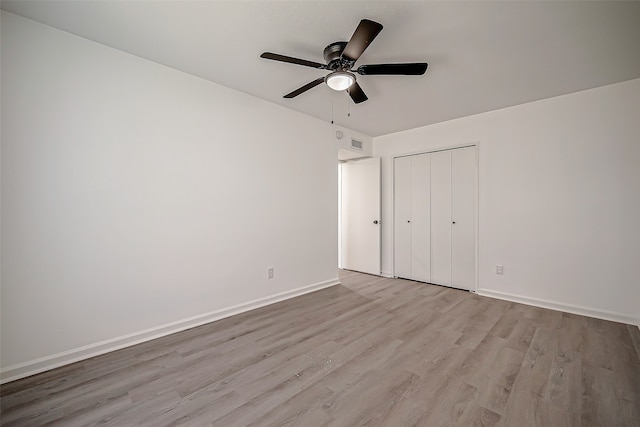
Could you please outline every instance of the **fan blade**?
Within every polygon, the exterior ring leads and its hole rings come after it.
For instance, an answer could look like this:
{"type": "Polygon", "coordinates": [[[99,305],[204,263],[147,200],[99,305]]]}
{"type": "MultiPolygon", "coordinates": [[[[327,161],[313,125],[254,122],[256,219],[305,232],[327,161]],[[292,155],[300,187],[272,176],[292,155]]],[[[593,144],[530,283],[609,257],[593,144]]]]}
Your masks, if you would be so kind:
{"type": "Polygon", "coordinates": [[[342,54],[342,57],[348,60],[356,62],[368,46],[382,30],[383,26],[380,24],[371,20],[363,19],[359,24],[351,38],[347,44],[342,54]]]}
{"type": "Polygon", "coordinates": [[[357,70],[358,73],[362,75],[421,75],[426,72],[428,64],[426,63],[402,63],[400,64],[387,64],[365,65],[360,66],[357,70]]]}
{"type": "Polygon", "coordinates": [[[368,100],[368,98],[364,92],[357,82],[354,83],[354,84],[347,89],[347,91],[354,102],[354,103],[358,104],[367,100],[368,100]]]}
{"type": "Polygon", "coordinates": [[[305,60],[286,56],[273,53],[269,52],[265,52],[260,55],[261,58],[290,63],[319,69],[325,69],[327,68],[325,64],[305,60]]]}
{"type": "Polygon", "coordinates": [[[325,78],[321,77],[297,89],[286,95],[284,95],[284,98],[292,98],[297,96],[318,85],[324,82],[325,78]]]}

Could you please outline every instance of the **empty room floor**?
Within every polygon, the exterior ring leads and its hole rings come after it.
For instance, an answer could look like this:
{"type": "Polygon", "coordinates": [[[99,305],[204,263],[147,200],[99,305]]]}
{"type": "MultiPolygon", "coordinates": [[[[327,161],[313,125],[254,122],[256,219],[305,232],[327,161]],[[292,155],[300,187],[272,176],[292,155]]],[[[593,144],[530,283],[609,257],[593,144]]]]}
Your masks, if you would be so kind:
{"type": "Polygon", "coordinates": [[[97,424],[128,426],[136,425],[295,426],[438,426],[445,425],[562,426],[640,426],[640,332],[637,327],[482,297],[468,292],[414,282],[342,271],[339,285],[10,383],[1,386],[1,425],[44,425],[83,426],[97,424]]]}

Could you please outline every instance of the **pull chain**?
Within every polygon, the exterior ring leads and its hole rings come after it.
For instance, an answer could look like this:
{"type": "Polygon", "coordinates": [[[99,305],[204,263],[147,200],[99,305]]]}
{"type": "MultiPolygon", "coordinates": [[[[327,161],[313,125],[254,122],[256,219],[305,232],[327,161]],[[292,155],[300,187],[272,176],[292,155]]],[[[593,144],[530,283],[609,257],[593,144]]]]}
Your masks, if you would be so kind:
{"type": "Polygon", "coordinates": [[[334,94],[332,94],[331,111],[331,124],[334,124],[334,110],[335,98],[334,94]]]}

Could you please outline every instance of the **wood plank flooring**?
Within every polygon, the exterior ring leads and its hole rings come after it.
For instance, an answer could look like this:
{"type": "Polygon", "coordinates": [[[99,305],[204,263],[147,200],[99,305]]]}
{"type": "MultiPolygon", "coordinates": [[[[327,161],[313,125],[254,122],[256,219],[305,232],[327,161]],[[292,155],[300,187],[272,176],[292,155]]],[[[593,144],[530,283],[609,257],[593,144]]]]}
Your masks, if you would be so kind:
{"type": "Polygon", "coordinates": [[[640,332],[637,327],[492,299],[453,289],[350,272],[341,272],[343,284],[1,386],[0,392],[1,425],[12,426],[60,425],[65,426],[109,425],[114,426],[416,426],[640,426],[640,332]]]}

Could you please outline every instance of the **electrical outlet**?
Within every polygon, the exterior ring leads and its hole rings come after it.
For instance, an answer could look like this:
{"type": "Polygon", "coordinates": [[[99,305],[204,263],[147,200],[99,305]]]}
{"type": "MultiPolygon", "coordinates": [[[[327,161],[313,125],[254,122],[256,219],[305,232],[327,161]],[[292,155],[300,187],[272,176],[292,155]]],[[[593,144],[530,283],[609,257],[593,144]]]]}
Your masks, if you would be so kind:
{"type": "Polygon", "coordinates": [[[267,273],[268,279],[270,279],[274,278],[274,269],[275,268],[272,267],[268,268],[267,273]]]}
{"type": "Polygon", "coordinates": [[[497,265],[496,268],[496,274],[499,275],[503,275],[504,273],[504,266],[502,265],[497,265]]]}

